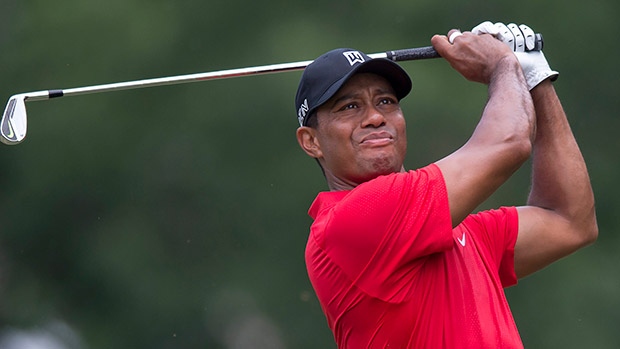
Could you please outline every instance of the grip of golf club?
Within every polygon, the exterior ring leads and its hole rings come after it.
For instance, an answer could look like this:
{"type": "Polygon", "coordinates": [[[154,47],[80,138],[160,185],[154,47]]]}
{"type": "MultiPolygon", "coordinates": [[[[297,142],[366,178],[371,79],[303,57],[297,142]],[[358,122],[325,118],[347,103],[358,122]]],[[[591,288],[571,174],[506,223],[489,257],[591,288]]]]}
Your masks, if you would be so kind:
{"type": "Polygon", "coordinates": [[[417,60],[423,59],[436,58],[440,57],[436,50],[431,46],[423,47],[405,49],[390,51],[386,52],[387,58],[396,62],[400,61],[417,60]]]}
{"type": "MultiPolygon", "coordinates": [[[[434,58],[439,58],[440,56],[435,49],[431,46],[425,46],[427,47],[422,47],[406,49],[391,51],[386,52],[386,58],[397,62],[399,61],[416,60],[434,58]]],[[[542,51],[544,42],[543,39],[542,34],[536,32],[535,37],[534,48],[527,51],[542,51]]]]}

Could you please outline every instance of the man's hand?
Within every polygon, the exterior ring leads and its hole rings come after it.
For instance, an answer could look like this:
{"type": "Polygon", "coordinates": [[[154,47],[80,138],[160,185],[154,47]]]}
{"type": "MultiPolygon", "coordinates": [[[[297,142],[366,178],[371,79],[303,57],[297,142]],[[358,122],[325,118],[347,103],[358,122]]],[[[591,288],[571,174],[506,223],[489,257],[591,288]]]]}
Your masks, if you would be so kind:
{"type": "Polygon", "coordinates": [[[549,78],[554,82],[560,73],[551,69],[542,51],[529,51],[534,48],[535,42],[535,35],[533,30],[524,24],[518,25],[511,23],[507,25],[500,22],[494,24],[489,21],[486,21],[473,28],[471,32],[478,35],[489,34],[495,37],[506,44],[515,54],[523,70],[529,90],[531,90],[543,81],[549,78]]]}
{"type": "Polygon", "coordinates": [[[489,84],[496,73],[504,64],[499,63],[508,63],[512,61],[516,64],[518,63],[511,49],[490,35],[476,35],[471,32],[463,32],[461,36],[456,28],[448,31],[448,35],[436,35],[432,37],[431,42],[439,54],[448,61],[450,65],[467,79],[471,81],[489,84]],[[454,41],[450,42],[449,38],[454,41]]]}

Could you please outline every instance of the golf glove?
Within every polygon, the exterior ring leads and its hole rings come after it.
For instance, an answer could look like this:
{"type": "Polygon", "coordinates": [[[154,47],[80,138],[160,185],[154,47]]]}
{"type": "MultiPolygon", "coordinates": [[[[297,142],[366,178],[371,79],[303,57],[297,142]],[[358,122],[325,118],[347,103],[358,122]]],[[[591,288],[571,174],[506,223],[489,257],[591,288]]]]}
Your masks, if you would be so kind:
{"type": "Polygon", "coordinates": [[[541,82],[548,78],[555,81],[560,73],[551,69],[542,51],[531,51],[535,45],[535,34],[533,30],[526,25],[522,24],[518,26],[513,23],[506,25],[500,22],[494,24],[486,20],[472,29],[472,34],[488,34],[492,35],[509,46],[514,52],[522,68],[529,90],[531,90],[541,82]]]}

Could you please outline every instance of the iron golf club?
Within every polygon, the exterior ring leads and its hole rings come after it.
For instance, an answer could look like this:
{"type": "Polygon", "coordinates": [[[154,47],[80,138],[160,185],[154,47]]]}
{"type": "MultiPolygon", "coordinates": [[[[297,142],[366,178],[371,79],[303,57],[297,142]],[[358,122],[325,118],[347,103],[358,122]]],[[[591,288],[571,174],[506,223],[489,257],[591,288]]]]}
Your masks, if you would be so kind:
{"type": "MultiPolygon", "coordinates": [[[[131,81],[65,89],[56,89],[22,93],[11,96],[8,101],[0,122],[0,141],[7,145],[15,145],[21,143],[26,136],[27,126],[27,118],[25,102],[45,100],[66,96],[71,96],[102,92],[123,90],[195,82],[219,79],[293,71],[303,69],[313,61],[311,60],[297,62],[277,64],[200,73],[158,78],[131,81]]],[[[436,58],[440,57],[432,46],[421,47],[369,54],[372,59],[386,58],[396,62],[403,61],[436,58]]],[[[543,44],[542,34],[535,34],[535,44],[531,50],[542,50],[543,44]]]]}

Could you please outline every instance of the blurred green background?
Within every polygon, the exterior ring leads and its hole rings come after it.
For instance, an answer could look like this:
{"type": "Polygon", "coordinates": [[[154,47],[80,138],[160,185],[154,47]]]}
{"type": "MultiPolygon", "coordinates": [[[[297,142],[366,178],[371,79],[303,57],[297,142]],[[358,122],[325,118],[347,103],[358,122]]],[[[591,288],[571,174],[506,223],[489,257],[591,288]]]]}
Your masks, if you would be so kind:
{"type": "MultiPolygon", "coordinates": [[[[20,146],[0,146],[0,349],[207,348],[336,348],[306,275],[303,253],[310,222],[306,211],[317,192],[327,189],[319,169],[296,145],[294,96],[301,72],[296,72],[82,96],[27,104],[29,119],[28,137],[20,146]]],[[[620,348],[620,220],[618,216],[620,190],[618,65],[617,22],[620,6],[617,0],[488,2],[484,1],[274,1],[0,0],[0,95],[7,100],[12,94],[312,59],[333,47],[353,47],[368,53],[430,45],[430,36],[457,27],[466,30],[484,20],[526,23],[545,36],[545,53],[553,68],[562,73],[556,85],[589,167],[597,200],[600,235],[598,242],[524,280],[506,292],[527,348],[620,348]]],[[[414,79],[413,93],[401,103],[408,118],[410,145],[407,168],[416,168],[443,157],[466,141],[477,121],[486,98],[485,86],[467,82],[440,59],[401,63],[414,79]]],[[[528,164],[481,208],[524,204],[528,189],[528,164]]]]}

